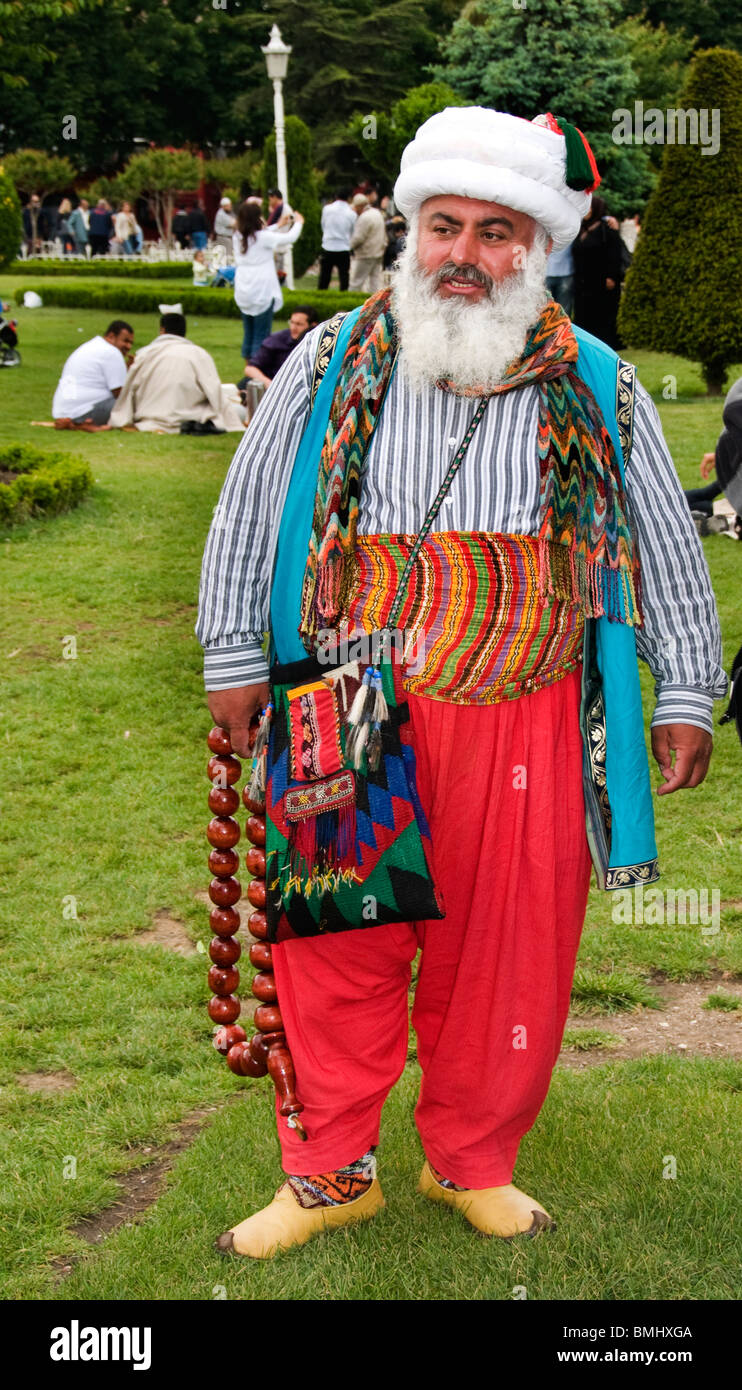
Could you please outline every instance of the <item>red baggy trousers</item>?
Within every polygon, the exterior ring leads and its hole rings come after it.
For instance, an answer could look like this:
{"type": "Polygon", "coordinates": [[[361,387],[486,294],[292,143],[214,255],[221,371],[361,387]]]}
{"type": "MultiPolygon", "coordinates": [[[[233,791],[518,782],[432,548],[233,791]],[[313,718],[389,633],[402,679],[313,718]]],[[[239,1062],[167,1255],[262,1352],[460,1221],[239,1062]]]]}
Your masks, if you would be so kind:
{"type": "Polygon", "coordinates": [[[423,1077],[415,1117],[425,1153],[436,1169],[459,1186],[479,1188],[510,1183],[520,1140],[533,1124],[544,1101],[562,1039],[590,877],[582,784],[582,749],[579,725],[580,669],[519,699],[488,706],[465,706],[408,695],[415,740],[419,793],[430,820],[436,878],[447,911],[444,920],[379,926],[338,935],[287,942],[273,948],[275,978],[308,1138],[304,1143],[279,1119],[283,1170],[298,1175],[327,1171],[349,1164],[378,1142],[382,1105],[405,1065],[408,1045],[408,991],[411,962],[422,947],[412,1018],[423,1077]]]}

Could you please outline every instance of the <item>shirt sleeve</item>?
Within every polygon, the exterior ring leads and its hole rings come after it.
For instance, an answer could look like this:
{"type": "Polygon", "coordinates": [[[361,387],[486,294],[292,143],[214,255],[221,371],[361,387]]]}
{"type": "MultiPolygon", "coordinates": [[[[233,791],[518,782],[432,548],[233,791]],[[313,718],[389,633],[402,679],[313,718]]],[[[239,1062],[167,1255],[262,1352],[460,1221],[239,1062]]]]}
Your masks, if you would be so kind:
{"type": "Polygon", "coordinates": [[[104,377],[109,390],[113,391],[122,387],[126,381],[127,371],[125,359],[118,349],[113,348],[116,356],[107,353],[104,362],[104,377]]]}
{"type": "Polygon", "coordinates": [[[204,675],[206,690],[228,689],[266,681],[269,669],[261,646],[268,627],[272,568],[279,526],[295,456],[308,418],[312,371],[321,326],[309,333],[281,367],[262,400],[234,455],[214,514],[203,557],[196,636],[204,649],[204,675]]]}
{"type": "Polygon", "coordinates": [[[296,242],[304,229],[304,222],[296,221],[293,226],[285,230],[274,227],[263,228],[259,235],[268,245],[275,249],[286,247],[296,242]]]}
{"type": "Polygon", "coordinates": [[[654,674],[657,700],[651,726],[678,722],[694,725],[712,732],[712,702],[725,696],[728,680],[722,666],[720,627],[707,564],[691,515],[665,440],[656,407],[645,389],[637,382],[633,444],[625,479],[631,525],[638,542],[642,576],[644,624],[636,628],[637,650],[654,674]]]}

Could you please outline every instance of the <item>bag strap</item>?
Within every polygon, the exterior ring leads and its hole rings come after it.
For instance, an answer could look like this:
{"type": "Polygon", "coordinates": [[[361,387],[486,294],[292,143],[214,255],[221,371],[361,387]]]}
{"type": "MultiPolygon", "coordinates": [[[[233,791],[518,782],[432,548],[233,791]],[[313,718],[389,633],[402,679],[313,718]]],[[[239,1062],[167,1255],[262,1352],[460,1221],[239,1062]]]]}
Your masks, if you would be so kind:
{"type": "Polygon", "coordinates": [[[399,582],[384,631],[392,630],[403,605],[408,580],[424,541],[469,447],[473,436],[482,418],[490,397],[486,396],[481,399],[460,447],[449,467],[437,494],[428,511],[418,536],[413,545],[399,582]]]}

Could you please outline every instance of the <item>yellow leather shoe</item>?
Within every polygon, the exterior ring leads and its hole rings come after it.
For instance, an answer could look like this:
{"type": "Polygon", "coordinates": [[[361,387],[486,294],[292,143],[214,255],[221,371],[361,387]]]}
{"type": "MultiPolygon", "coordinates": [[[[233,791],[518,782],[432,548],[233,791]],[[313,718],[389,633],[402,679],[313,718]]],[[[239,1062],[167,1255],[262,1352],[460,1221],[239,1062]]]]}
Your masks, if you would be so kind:
{"type": "Polygon", "coordinates": [[[426,1160],[417,1190],[431,1200],[443,1202],[458,1209],[481,1234],[509,1240],[519,1233],[535,1237],[542,1230],[556,1230],[556,1224],[539,1203],[512,1185],[459,1191],[444,1187],[436,1180],[426,1160]]]}
{"type": "Polygon", "coordinates": [[[216,1242],[216,1248],[223,1253],[232,1253],[257,1259],[272,1259],[277,1253],[305,1243],[315,1234],[372,1217],[385,1205],[379,1182],[375,1178],[370,1188],[355,1200],[335,1206],[304,1208],[299,1205],[287,1183],[280,1188],[272,1202],[266,1207],[220,1236],[216,1242]]]}

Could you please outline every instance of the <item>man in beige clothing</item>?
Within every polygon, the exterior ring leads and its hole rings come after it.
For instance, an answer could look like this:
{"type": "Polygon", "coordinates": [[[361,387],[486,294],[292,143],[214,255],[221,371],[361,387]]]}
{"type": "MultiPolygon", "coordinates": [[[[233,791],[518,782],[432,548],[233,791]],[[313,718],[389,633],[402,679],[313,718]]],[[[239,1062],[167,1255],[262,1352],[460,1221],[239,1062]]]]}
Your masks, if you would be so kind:
{"type": "Polygon", "coordinates": [[[371,293],[381,288],[381,275],[384,255],[387,244],[385,221],[382,213],[376,208],[371,206],[367,197],[359,193],[352,199],[352,206],[358,212],[357,221],[351,237],[351,249],[352,259],[349,289],[371,293]]]}
{"type": "Polygon", "coordinates": [[[208,352],[186,338],[186,319],[181,313],[166,313],[161,317],[159,336],[138,352],[109,421],[109,428],[135,428],[142,431],[170,433],[188,432],[205,433],[243,430],[245,409],[239,405],[236,387],[226,387],[221,384],[215,363],[208,352]],[[189,422],[207,428],[181,431],[181,426],[189,422]]]}

